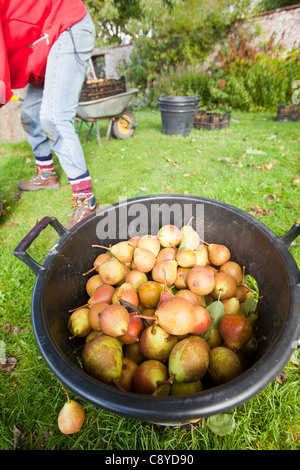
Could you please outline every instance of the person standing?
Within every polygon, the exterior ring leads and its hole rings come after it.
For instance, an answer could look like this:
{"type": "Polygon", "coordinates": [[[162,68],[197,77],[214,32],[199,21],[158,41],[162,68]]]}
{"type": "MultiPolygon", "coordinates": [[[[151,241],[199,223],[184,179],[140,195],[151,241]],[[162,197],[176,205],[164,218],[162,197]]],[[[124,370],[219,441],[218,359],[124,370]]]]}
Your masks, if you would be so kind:
{"type": "Polygon", "coordinates": [[[60,164],[67,176],[72,189],[73,212],[67,228],[70,229],[96,210],[97,203],[82,147],[74,126],[76,111],[87,69],[95,45],[95,28],[86,6],[82,0],[0,0],[0,107],[6,104],[13,95],[12,90],[27,87],[25,96],[21,109],[21,120],[35,157],[35,176],[28,181],[18,183],[19,188],[24,191],[51,190],[59,190],[59,182],[53,164],[53,152],[57,157],[60,164]]]}

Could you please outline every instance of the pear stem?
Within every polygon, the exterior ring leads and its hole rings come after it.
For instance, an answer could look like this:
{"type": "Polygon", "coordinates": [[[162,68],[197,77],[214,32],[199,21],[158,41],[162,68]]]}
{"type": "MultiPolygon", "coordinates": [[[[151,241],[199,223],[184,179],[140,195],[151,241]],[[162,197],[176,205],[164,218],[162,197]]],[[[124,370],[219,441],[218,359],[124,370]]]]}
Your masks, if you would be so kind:
{"type": "Polygon", "coordinates": [[[211,245],[207,242],[201,239],[198,239],[206,245],[208,246],[211,245]]]}
{"type": "Polygon", "coordinates": [[[65,392],[67,396],[67,401],[69,404],[70,400],[67,390],[65,389],[66,388],[62,386],[62,388],[65,392]]]}
{"type": "Polygon", "coordinates": [[[83,272],[83,276],[85,276],[92,272],[96,270],[96,267],[94,267],[88,271],[84,273],[83,272]]]}
{"type": "Polygon", "coordinates": [[[189,226],[191,222],[194,218],[194,216],[191,216],[187,224],[187,226],[189,226]]]}
{"type": "Polygon", "coordinates": [[[152,396],[158,396],[167,386],[168,385],[173,383],[175,376],[173,373],[169,378],[168,380],[164,381],[158,381],[157,384],[158,388],[153,392],[152,396]]]}
{"type": "Polygon", "coordinates": [[[81,308],[83,308],[88,307],[88,303],[87,303],[83,305],[67,311],[69,312],[70,313],[71,313],[81,308]]]}
{"type": "Polygon", "coordinates": [[[91,245],[92,247],[101,248],[108,250],[110,250],[111,246],[111,244],[109,247],[95,244],[91,245]]]}

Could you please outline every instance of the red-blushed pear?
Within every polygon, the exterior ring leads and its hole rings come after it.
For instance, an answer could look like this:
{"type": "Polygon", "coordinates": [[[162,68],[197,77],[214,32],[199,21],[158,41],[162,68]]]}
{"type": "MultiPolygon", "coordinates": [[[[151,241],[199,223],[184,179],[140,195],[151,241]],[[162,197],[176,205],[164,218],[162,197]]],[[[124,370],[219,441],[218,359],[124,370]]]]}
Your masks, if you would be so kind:
{"type": "Polygon", "coordinates": [[[221,272],[218,272],[214,274],[215,281],[215,285],[213,291],[211,292],[212,296],[216,299],[224,299],[229,298],[234,296],[236,288],[236,283],[234,279],[229,275],[225,273],[221,272]]]}
{"type": "Polygon", "coordinates": [[[164,384],[169,378],[168,370],[165,364],[159,361],[150,359],[151,360],[147,360],[140,364],[134,376],[133,383],[133,389],[135,393],[149,395],[153,395],[156,391],[158,395],[166,396],[169,392],[170,386],[169,384],[164,384]],[[164,387],[159,387],[163,384],[167,386],[164,387]]]}
{"type": "Polygon", "coordinates": [[[142,333],[144,329],[144,324],[141,318],[137,317],[139,316],[130,315],[130,319],[128,327],[126,332],[119,336],[118,337],[121,342],[125,344],[131,344],[139,341],[142,333]]]}
{"type": "Polygon", "coordinates": [[[166,281],[167,285],[171,286],[175,282],[177,275],[177,262],[174,260],[168,260],[166,261],[162,261],[154,265],[151,274],[154,281],[158,282],[163,284],[165,281],[165,277],[166,275],[166,281]],[[165,274],[164,273],[165,270],[165,274]]]}
{"type": "Polygon", "coordinates": [[[180,229],[176,226],[171,224],[166,224],[159,229],[158,234],[158,238],[162,247],[177,247],[180,243],[182,238],[182,234],[180,229]]]}
{"type": "Polygon", "coordinates": [[[211,324],[211,318],[209,312],[203,307],[199,305],[195,305],[194,308],[195,318],[195,322],[193,327],[190,333],[191,333],[195,335],[201,335],[205,334],[208,330],[211,324]]]}
{"type": "Polygon", "coordinates": [[[105,284],[103,284],[96,289],[93,295],[88,301],[88,306],[90,307],[99,302],[105,302],[110,304],[112,302],[112,298],[115,291],[115,287],[111,285],[105,284]]]}
{"type": "Polygon", "coordinates": [[[177,262],[178,266],[185,267],[187,268],[195,266],[197,259],[194,249],[190,245],[181,243],[179,247],[175,258],[177,262]]]}
{"type": "Polygon", "coordinates": [[[121,336],[124,333],[126,333],[130,322],[130,314],[126,308],[119,304],[111,304],[101,311],[100,318],[100,328],[103,333],[110,336],[115,337],[121,336]]]}
{"type": "Polygon", "coordinates": [[[126,392],[132,392],[133,390],[133,379],[135,374],[138,367],[138,364],[129,358],[123,357],[122,360],[122,371],[120,379],[114,383],[116,387],[126,392]]]}
{"type": "Polygon", "coordinates": [[[124,350],[124,356],[130,359],[138,364],[140,364],[146,360],[145,356],[142,353],[139,342],[133,342],[135,343],[128,344],[124,344],[123,348],[124,350]]]}
{"type": "Polygon", "coordinates": [[[189,289],[193,292],[198,295],[207,295],[211,293],[214,289],[215,283],[214,273],[210,270],[205,267],[195,266],[190,271],[187,276],[187,284],[189,289]]]}
{"type": "Polygon", "coordinates": [[[109,304],[105,302],[99,302],[95,304],[89,309],[88,315],[88,319],[91,329],[97,331],[101,331],[100,324],[100,315],[103,309],[107,307],[109,304]]]}
{"type": "Polygon", "coordinates": [[[219,328],[220,334],[224,341],[226,346],[230,349],[237,351],[241,349],[245,343],[249,341],[253,334],[253,329],[252,324],[248,318],[241,314],[226,314],[220,319],[219,324],[219,328]]]}
{"type": "Polygon", "coordinates": [[[220,385],[226,383],[240,375],[242,372],[242,366],[239,358],[235,352],[228,348],[223,346],[220,346],[213,349],[209,352],[209,375],[212,380],[216,385],[220,385]]]}
{"type": "Polygon", "coordinates": [[[74,400],[70,400],[68,393],[64,387],[61,388],[65,391],[67,397],[67,401],[61,409],[59,413],[57,421],[60,431],[64,434],[68,435],[73,434],[79,431],[82,427],[84,423],[85,417],[85,412],[83,406],[78,402],[74,400]]]}
{"type": "Polygon", "coordinates": [[[203,240],[201,240],[203,243],[207,245],[208,251],[208,255],[210,263],[216,266],[220,266],[229,261],[231,254],[229,249],[226,245],[214,243],[208,243],[203,240]]]}
{"type": "Polygon", "coordinates": [[[112,297],[112,304],[120,303],[119,302],[120,299],[124,300],[130,303],[136,307],[138,307],[139,303],[139,298],[137,293],[133,287],[130,282],[126,282],[115,288],[115,291],[112,297]]]}
{"type": "Polygon", "coordinates": [[[162,261],[173,260],[174,260],[177,252],[177,249],[172,247],[165,247],[167,248],[162,248],[159,252],[156,258],[157,262],[156,260],[157,263],[162,261]]]}
{"type": "Polygon", "coordinates": [[[145,235],[140,237],[139,241],[137,246],[141,248],[147,249],[153,252],[153,254],[154,254],[156,258],[161,248],[160,242],[159,241],[157,237],[152,235],[145,235]]]}
{"type": "Polygon", "coordinates": [[[186,299],[174,296],[161,304],[159,308],[156,309],[155,316],[157,319],[157,324],[163,328],[167,332],[172,335],[184,335],[190,332],[193,327],[195,320],[194,308],[193,304],[186,299]]]}

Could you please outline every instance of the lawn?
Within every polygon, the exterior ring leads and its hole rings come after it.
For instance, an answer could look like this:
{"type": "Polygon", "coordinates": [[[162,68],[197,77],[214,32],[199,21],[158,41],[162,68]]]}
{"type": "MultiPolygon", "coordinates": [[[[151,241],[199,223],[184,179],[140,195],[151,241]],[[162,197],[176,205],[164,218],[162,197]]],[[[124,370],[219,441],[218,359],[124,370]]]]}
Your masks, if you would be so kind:
{"type": "MultiPolygon", "coordinates": [[[[0,235],[1,239],[0,320],[1,360],[9,358],[2,367],[0,388],[1,404],[0,450],[18,449],[25,450],[47,449],[52,450],[178,450],[182,451],[240,449],[265,450],[296,450],[300,448],[300,433],[299,366],[290,360],[279,378],[247,403],[230,412],[235,429],[222,437],[209,427],[206,420],[190,425],[172,427],[155,425],[117,416],[86,403],[71,393],[71,398],[82,402],[86,412],[86,420],[80,432],[70,436],[62,435],[57,426],[57,416],[66,399],[60,383],[46,365],[35,343],[31,326],[31,297],[36,277],[27,266],[12,255],[13,250],[33,226],[45,216],[55,216],[64,226],[69,220],[71,191],[67,179],[54,156],[55,166],[60,177],[61,189],[55,192],[45,191],[22,193],[17,189],[17,182],[31,178],[34,170],[34,160],[28,142],[12,144],[0,144],[0,196],[4,202],[3,213],[0,219],[0,235]]],[[[130,139],[118,140],[111,138],[108,145],[104,146],[107,122],[101,121],[102,148],[98,147],[96,138],[92,135],[86,142],[87,128],[82,131],[81,138],[95,193],[100,204],[110,204],[125,198],[154,194],[185,194],[201,196],[225,202],[252,214],[279,236],[284,235],[299,218],[299,184],[300,122],[277,122],[271,113],[250,113],[233,112],[230,127],[219,131],[202,131],[194,129],[188,137],[162,135],[160,113],[147,109],[134,112],[138,126],[134,135],[130,139]]],[[[30,247],[29,252],[41,264],[59,237],[54,230],[47,228],[30,247]]],[[[289,248],[296,262],[300,267],[300,246],[297,238],[289,248]]]]}

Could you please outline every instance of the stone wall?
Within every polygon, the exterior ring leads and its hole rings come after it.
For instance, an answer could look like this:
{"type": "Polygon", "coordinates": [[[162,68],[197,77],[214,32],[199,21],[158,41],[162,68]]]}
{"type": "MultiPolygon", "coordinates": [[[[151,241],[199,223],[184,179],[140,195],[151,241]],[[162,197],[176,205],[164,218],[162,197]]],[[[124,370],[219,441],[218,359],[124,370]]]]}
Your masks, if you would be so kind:
{"type": "Polygon", "coordinates": [[[100,56],[104,56],[105,66],[106,78],[111,79],[118,78],[120,77],[119,66],[125,66],[130,60],[130,55],[133,49],[133,45],[122,45],[120,46],[108,47],[100,48],[96,48],[93,53],[93,57],[100,56]]]}

